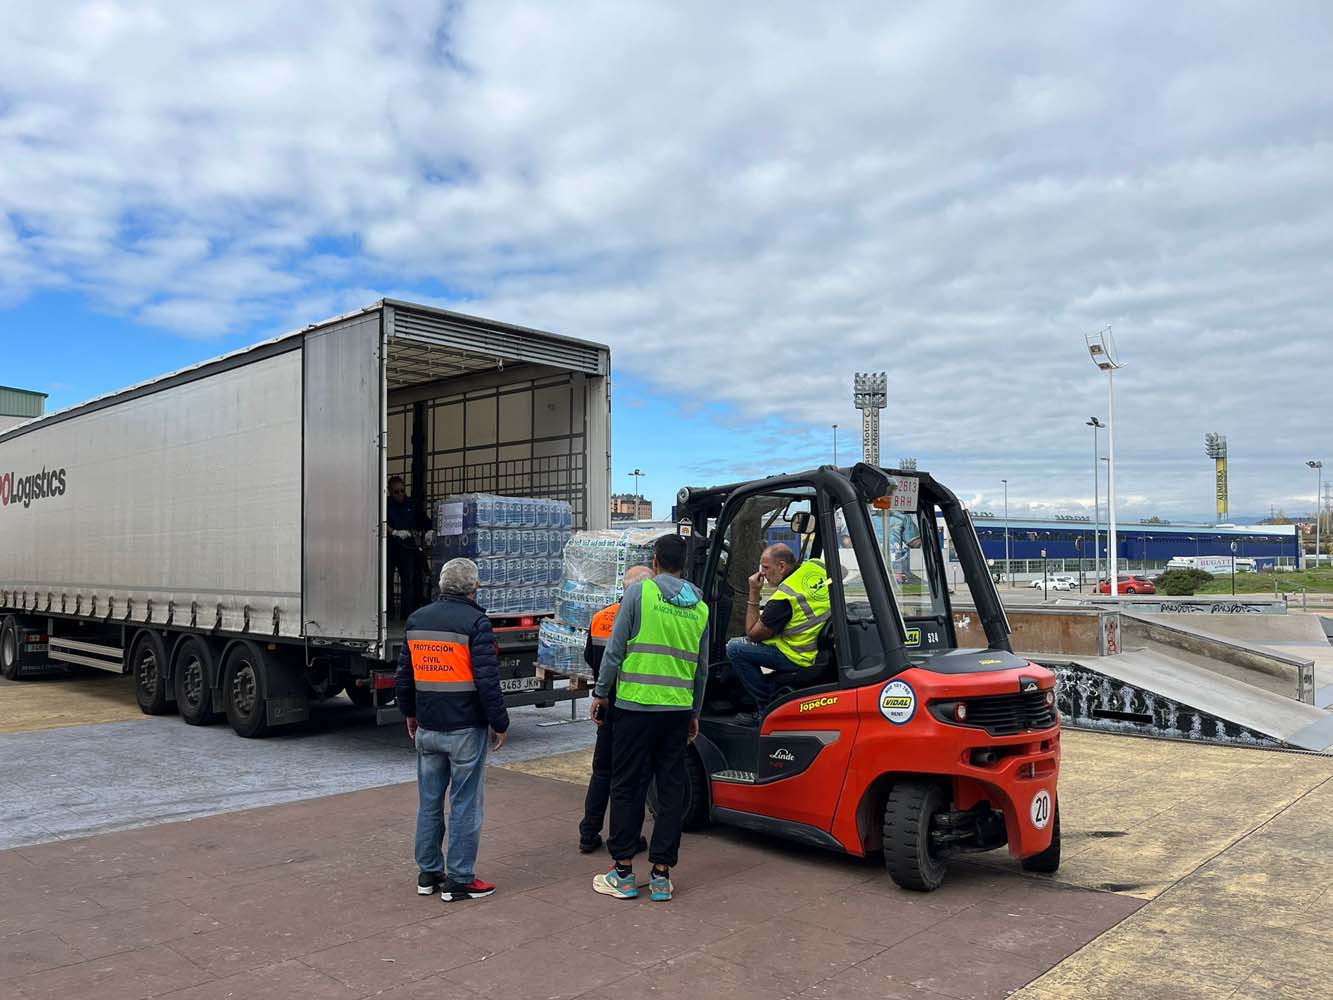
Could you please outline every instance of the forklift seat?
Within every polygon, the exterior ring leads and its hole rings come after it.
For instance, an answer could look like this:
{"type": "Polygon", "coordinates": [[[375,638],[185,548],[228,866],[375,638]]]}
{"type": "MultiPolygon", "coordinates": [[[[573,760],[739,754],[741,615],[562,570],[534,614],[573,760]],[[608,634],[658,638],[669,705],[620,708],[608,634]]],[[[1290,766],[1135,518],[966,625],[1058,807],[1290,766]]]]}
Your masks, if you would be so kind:
{"type": "Polygon", "coordinates": [[[799,689],[834,682],[836,678],[836,666],[833,645],[833,632],[826,623],[818,635],[815,661],[810,667],[775,671],[770,677],[775,686],[774,702],[799,689]]]}

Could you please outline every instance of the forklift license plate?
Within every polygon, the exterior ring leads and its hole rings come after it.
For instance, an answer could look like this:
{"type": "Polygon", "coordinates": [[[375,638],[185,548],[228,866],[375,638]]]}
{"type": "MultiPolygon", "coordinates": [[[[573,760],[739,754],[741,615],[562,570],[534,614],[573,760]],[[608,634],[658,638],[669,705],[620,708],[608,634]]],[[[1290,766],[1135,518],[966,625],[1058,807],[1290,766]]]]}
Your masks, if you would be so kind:
{"type": "Polygon", "coordinates": [[[541,679],[535,676],[526,677],[501,679],[501,692],[511,693],[541,689],[541,679]]]}

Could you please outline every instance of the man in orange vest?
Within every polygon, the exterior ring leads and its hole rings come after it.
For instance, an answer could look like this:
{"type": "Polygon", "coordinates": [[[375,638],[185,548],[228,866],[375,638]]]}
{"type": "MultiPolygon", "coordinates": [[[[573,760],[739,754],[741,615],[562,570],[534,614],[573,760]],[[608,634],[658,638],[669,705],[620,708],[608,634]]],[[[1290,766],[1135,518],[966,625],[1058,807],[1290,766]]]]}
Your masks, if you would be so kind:
{"type": "MultiPolygon", "coordinates": [[[[608,704],[602,715],[602,724],[597,727],[591,775],[585,799],[585,813],[579,827],[579,850],[585,854],[594,852],[602,846],[603,840],[601,833],[610,795],[612,768],[612,728],[608,704]]],[[[592,620],[584,654],[585,662],[591,667],[594,685],[597,681],[603,655],[611,635],[620,604],[618,602],[597,613],[592,620]]],[[[648,566],[635,566],[627,570],[623,579],[622,592],[634,584],[650,578],[653,574],[648,566]]]]}

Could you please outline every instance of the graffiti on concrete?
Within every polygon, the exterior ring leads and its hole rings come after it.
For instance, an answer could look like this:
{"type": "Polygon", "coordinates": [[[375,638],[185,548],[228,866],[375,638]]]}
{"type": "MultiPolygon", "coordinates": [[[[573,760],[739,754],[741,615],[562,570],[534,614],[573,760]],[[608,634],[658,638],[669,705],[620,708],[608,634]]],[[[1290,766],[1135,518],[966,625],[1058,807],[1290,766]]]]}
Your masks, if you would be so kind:
{"type": "Polygon", "coordinates": [[[1076,728],[1246,746],[1280,746],[1279,740],[1216,717],[1186,704],[1133,686],[1074,663],[1047,663],[1058,677],[1057,702],[1064,725],[1076,728]]]}

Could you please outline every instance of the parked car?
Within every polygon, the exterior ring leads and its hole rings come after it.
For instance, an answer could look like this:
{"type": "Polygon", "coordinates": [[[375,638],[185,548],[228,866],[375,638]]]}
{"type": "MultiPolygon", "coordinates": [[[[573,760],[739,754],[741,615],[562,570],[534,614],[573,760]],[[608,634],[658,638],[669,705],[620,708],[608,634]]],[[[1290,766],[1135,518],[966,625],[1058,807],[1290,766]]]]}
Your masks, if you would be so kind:
{"type": "Polygon", "coordinates": [[[1058,591],[1070,591],[1078,588],[1078,582],[1075,577],[1064,575],[1055,575],[1047,577],[1045,581],[1039,577],[1030,583],[1031,589],[1041,589],[1045,588],[1058,591]]]}
{"type": "MultiPolygon", "coordinates": [[[[1117,592],[1122,595],[1149,594],[1156,594],[1156,588],[1152,581],[1144,576],[1132,574],[1117,574],[1117,592]]],[[[1103,594],[1110,594],[1109,583],[1104,579],[1099,582],[1098,591],[1103,594]]]]}

